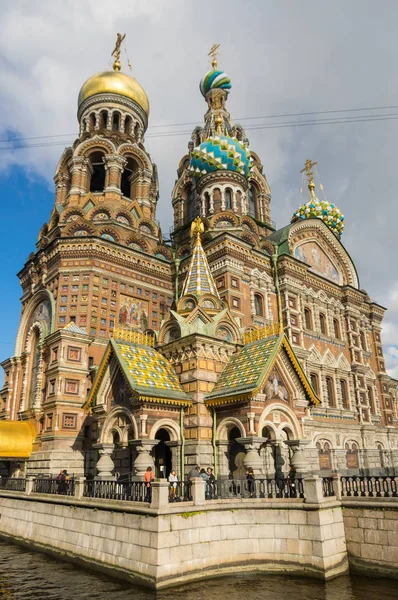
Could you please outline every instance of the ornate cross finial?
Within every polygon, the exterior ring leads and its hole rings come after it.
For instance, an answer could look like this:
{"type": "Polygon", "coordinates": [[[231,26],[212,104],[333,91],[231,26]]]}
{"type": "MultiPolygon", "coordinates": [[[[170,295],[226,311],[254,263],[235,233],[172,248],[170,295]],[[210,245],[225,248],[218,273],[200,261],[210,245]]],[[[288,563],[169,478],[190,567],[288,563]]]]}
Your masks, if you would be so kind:
{"type": "Polygon", "coordinates": [[[217,60],[218,50],[220,46],[220,44],[213,44],[208,55],[209,56],[211,56],[211,63],[214,70],[217,68],[217,60]]]}
{"type": "Polygon", "coordinates": [[[121,45],[124,40],[126,36],[126,34],[117,33],[117,38],[114,50],[111,54],[115,59],[113,66],[114,71],[120,71],[121,67],[120,60],[121,49],[121,45]]]}
{"type": "Polygon", "coordinates": [[[306,174],[308,182],[308,187],[312,196],[316,195],[315,194],[314,189],[315,189],[315,185],[313,181],[313,173],[311,169],[316,165],[317,165],[317,162],[312,162],[311,159],[307,159],[304,167],[301,171],[301,173],[307,172],[306,173],[306,174]]]}
{"type": "Polygon", "coordinates": [[[201,235],[204,231],[204,226],[202,221],[200,217],[198,216],[197,216],[191,225],[191,236],[192,238],[196,237],[196,245],[200,244],[200,241],[201,235]]]}

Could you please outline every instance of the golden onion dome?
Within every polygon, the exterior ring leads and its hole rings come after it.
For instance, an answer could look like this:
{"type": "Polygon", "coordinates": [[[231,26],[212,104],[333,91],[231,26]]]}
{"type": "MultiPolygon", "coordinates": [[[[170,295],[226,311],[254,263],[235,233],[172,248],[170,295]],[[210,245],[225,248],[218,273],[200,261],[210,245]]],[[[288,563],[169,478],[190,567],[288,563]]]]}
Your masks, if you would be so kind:
{"type": "Polygon", "coordinates": [[[123,96],[137,103],[143,109],[147,116],[149,115],[149,103],[148,98],[144,90],[136,79],[118,70],[106,71],[98,73],[89,78],[83,85],[79,93],[78,100],[79,107],[86,99],[96,95],[110,93],[123,96]]]}

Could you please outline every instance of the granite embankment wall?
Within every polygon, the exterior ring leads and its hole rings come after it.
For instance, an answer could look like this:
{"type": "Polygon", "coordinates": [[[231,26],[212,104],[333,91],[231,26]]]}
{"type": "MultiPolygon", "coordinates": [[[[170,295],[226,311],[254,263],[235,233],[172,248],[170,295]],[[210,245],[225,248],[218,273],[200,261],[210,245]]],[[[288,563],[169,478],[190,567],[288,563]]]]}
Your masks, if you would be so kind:
{"type": "Polygon", "coordinates": [[[159,588],[199,578],[246,571],[278,572],[282,571],[328,578],[347,572],[348,566],[342,510],[339,502],[329,499],[317,504],[297,499],[264,500],[260,499],[230,501],[226,500],[187,502],[155,508],[148,504],[63,497],[0,491],[0,536],[40,548],[120,576],[137,580],[153,587],[159,588]]]}
{"type": "Polygon", "coordinates": [[[390,500],[363,498],[357,501],[344,501],[343,514],[350,570],[368,574],[388,576],[398,578],[398,499],[394,502],[390,500]]]}

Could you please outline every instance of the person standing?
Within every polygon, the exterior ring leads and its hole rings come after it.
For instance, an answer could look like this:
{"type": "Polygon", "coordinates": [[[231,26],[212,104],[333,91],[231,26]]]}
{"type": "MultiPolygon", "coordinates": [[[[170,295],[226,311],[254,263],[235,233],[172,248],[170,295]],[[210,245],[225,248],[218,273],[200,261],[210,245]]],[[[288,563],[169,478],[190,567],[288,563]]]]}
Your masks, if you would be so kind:
{"type": "Polygon", "coordinates": [[[201,476],[200,471],[200,467],[201,466],[197,465],[196,466],[192,468],[188,474],[188,480],[190,481],[194,478],[198,478],[201,476]]]}
{"type": "Polygon", "coordinates": [[[250,498],[255,497],[255,481],[254,472],[252,466],[247,469],[246,477],[248,485],[249,496],[250,498]]]}
{"type": "Polygon", "coordinates": [[[215,488],[216,480],[213,471],[212,467],[208,467],[207,470],[208,480],[207,487],[206,491],[207,497],[213,499],[215,496],[215,488]]]}
{"type": "Polygon", "coordinates": [[[178,478],[175,471],[176,470],[172,470],[168,478],[169,484],[170,484],[170,488],[169,493],[170,491],[170,501],[175,501],[176,497],[177,487],[178,478]]]}
{"type": "Polygon", "coordinates": [[[144,479],[146,490],[145,499],[144,501],[151,503],[152,499],[152,483],[154,480],[154,476],[151,465],[149,466],[144,474],[144,479]]]}

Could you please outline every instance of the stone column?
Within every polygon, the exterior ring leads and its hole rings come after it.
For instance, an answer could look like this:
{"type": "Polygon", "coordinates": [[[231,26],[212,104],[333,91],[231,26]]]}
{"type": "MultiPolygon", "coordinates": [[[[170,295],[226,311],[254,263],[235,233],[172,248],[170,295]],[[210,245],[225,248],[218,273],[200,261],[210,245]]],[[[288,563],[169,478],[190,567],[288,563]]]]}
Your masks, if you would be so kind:
{"type": "Polygon", "coordinates": [[[242,438],[236,438],[236,442],[237,442],[243,446],[245,450],[245,457],[243,461],[243,465],[247,470],[250,466],[253,469],[254,475],[263,475],[263,465],[261,457],[259,452],[261,445],[267,441],[266,438],[254,436],[242,438]]]}
{"type": "Polygon", "coordinates": [[[217,478],[221,478],[224,479],[228,478],[229,474],[228,453],[229,442],[226,440],[216,440],[217,452],[217,461],[218,465],[217,472],[217,478]]]}
{"type": "Polygon", "coordinates": [[[225,190],[221,190],[221,210],[224,211],[225,211],[226,206],[225,201],[225,190]]]}
{"type": "Polygon", "coordinates": [[[155,445],[158,444],[160,440],[155,440],[142,439],[138,440],[134,440],[129,443],[134,446],[138,454],[134,462],[133,468],[135,472],[134,475],[135,478],[142,480],[145,472],[150,465],[154,471],[154,460],[150,453],[155,445]]]}
{"type": "Polygon", "coordinates": [[[277,443],[273,441],[268,441],[264,448],[264,473],[266,478],[271,479],[275,478],[275,472],[276,470],[275,465],[274,448],[277,443]]]}
{"type": "Polygon", "coordinates": [[[210,214],[214,214],[214,193],[212,189],[209,193],[210,201],[210,211],[209,209],[210,214]]]}
{"type": "Polygon", "coordinates": [[[115,480],[115,476],[113,473],[115,466],[111,457],[111,455],[114,449],[114,444],[94,444],[93,447],[99,451],[100,457],[97,463],[96,468],[98,472],[97,476],[94,478],[97,480],[115,480]]]}
{"type": "Polygon", "coordinates": [[[150,506],[155,509],[162,508],[167,508],[169,505],[169,483],[165,480],[155,480],[152,484],[152,501],[150,506]]]}
{"type": "Polygon", "coordinates": [[[84,477],[80,477],[75,480],[74,489],[74,496],[78,499],[79,499],[83,498],[84,490],[84,484],[86,480],[86,478],[84,477]]]}
{"type": "Polygon", "coordinates": [[[254,428],[255,413],[253,412],[249,412],[248,414],[247,412],[248,426],[248,434],[251,435],[256,435],[255,426],[254,428]]]}
{"type": "Polygon", "coordinates": [[[232,208],[236,215],[237,212],[237,194],[236,190],[233,190],[232,195],[232,208]]]}
{"type": "Polygon", "coordinates": [[[117,155],[106,155],[104,160],[105,164],[106,174],[105,192],[115,192],[120,194],[121,177],[123,169],[127,163],[127,160],[121,156],[117,155]]]}
{"type": "Polygon", "coordinates": [[[191,482],[191,493],[194,505],[197,506],[203,506],[206,500],[205,495],[206,486],[206,482],[203,478],[199,477],[197,478],[193,478],[191,482]]]}
{"type": "Polygon", "coordinates": [[[294,468],[297,474],[303,474],[311,472],[311,464],[306,452],[306,448],[311,442],[311,440],[305,439],[298,439],[296,440],[288,440],[284,442],[287,446],[292,449],[293,453],[292,460],[291,458],[290,466],[294,468]]]}
{"type": "Polygon", "coordinates": [[[140,422],[140,433],[141,437],[147,437],[147,430],[146,430],[148,415],[144,414],[142,414],[139,416],[140,422]]]}
{"type": "Polygon", "coordinates": [[[71,185],[70,194],[78,194],[86,192],[88,187],[87,182],[87,175],[92,168],[89,159],[82,156],[75,156],[69,161],[68,166],[70,170],[71,176],[71,185]]]}
{"type": "Polygon", "coordinates": [[[181,476],[181,442],[177,441],[165,441],[165,445],[169,447],[171,451],[172,457],[172,469],[175,470],[177,475],[180,480],[181,476]]]}

